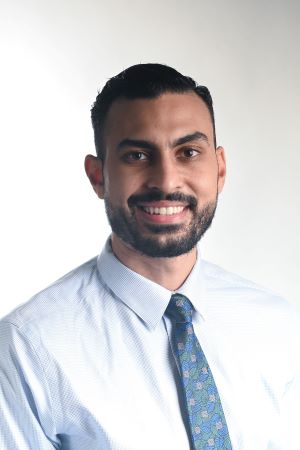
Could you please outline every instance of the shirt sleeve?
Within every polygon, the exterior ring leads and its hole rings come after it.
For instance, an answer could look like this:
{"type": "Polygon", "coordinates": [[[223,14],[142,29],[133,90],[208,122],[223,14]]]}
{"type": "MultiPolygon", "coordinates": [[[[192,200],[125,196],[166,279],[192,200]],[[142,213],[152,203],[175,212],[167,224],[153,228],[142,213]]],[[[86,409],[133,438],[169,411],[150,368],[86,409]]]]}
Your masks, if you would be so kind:
{"type": "Polygon", "coordinates": [[[51,450],[60,448],[59,440],[55,438],[55,430],[51,405],[51,400],[47,386],[46,378],[43,372],[41,362],[32,346],[15,325],[1,320],[0,326],[0,450],[51,450]]]}

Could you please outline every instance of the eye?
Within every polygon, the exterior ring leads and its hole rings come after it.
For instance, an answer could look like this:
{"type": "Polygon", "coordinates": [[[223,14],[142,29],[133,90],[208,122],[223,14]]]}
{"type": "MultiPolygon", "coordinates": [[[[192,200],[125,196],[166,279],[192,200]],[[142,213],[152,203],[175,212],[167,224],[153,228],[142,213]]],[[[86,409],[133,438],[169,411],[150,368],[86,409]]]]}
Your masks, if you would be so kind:
{"type": "Polygon", "coordinates": [[[199,150],[193,149],[195,148],[185,147],[187,148],[183,148],[181,154],[186,158],[192,158],[200,154],[199,150]]]}
{"type": "Polygon", "coordinates": [[[132,151],[127,153],[123,156],[123,159],[128,162],[133,162],[142,161],[147,159],[147,155],[144,153],[140,151],[132,151]]]}

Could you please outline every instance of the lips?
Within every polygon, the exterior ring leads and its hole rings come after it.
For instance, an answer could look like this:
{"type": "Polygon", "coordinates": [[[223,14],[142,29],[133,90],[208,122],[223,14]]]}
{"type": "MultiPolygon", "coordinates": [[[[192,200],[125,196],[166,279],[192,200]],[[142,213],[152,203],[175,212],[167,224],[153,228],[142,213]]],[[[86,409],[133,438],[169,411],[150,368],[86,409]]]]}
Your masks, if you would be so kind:
{"type": "Polygon", "coordinates": [[[131,195],[128,199],[128,208],[155,208],[153,209],[148,209],[147,212],[149,214],[160,214],[162,215],[169,212],[174,215],[174,209],[173,211],[167,208],[183,207],[183,209],[187,207],[192,210],[196,209],[197,205],[197,199],[193,196],[187,195],[180,192],[176,192],[168,194],[164,193],[159,190],[152,190],[142,194],[135,194],[131,195]],[[164,212],[162,208],[166,208],[167,210],[164,212]],[[158,212],[154,209],[159,208],[158,212]]]}
{"type": "Polygon", "coordinates": [[[165,215],[170,216],[181,213],[183,211],[184,207],[185,206],[177,206],[157,207],[151,207],[141,206],[141,209],[147,213],[151,215],[165,215]]]}
{"type": "Polygon", "coordinates": [[[158,202],[152,202],[140,204],[136,205],[136,210],[137,218],[143,222],[155,224],[166,225],[174,224],[179,223],[185,221],[188,214],[190,210],[189,205],[178,204],[172,205],[170,201],[162,201],[158,202]]]}

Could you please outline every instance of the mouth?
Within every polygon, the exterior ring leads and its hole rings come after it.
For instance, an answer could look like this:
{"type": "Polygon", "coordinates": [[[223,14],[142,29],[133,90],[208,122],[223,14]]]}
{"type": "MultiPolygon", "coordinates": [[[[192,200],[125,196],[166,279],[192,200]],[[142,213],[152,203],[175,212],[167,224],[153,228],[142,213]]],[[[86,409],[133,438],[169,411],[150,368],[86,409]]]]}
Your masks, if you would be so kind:
{"type": "Polygon", "coordinates": [[[185,206],[173,206],[161,207],[139,206],[140,209],[145,212],[151,215],[165,215],[170,216],[175,215],[180,213],[184,210],[185,206]]]}
{"type": "Polygon", "coordinates": [[[173,224],[182,222],[185,220],[189,210],[190,209],[188,205],[176,204],[178,205],[170,205],[170,202],[166,202],[157,202],[150,204],[140,204],[136,205],[137,216],[142,220],[147,222],[159,224],[173,224]]]}

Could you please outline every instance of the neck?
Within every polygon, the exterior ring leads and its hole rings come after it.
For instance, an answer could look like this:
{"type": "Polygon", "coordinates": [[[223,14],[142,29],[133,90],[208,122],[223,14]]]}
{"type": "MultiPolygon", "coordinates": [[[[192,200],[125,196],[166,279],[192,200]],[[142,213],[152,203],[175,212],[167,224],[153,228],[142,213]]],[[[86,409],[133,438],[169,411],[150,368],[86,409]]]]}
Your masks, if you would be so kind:
{"type": "Polygon", "coordinates": [[[149,279],[171,291],[177,290],[185,281],[192,269],[196,261],[197,252],[195,247],[192,251],[177,257],[167,258],[155,258],[140,254],[134,249],[125,245],[114,233],[112,236],[112,248],[115,255],[122,263],[130,269],[149,279]]]}

